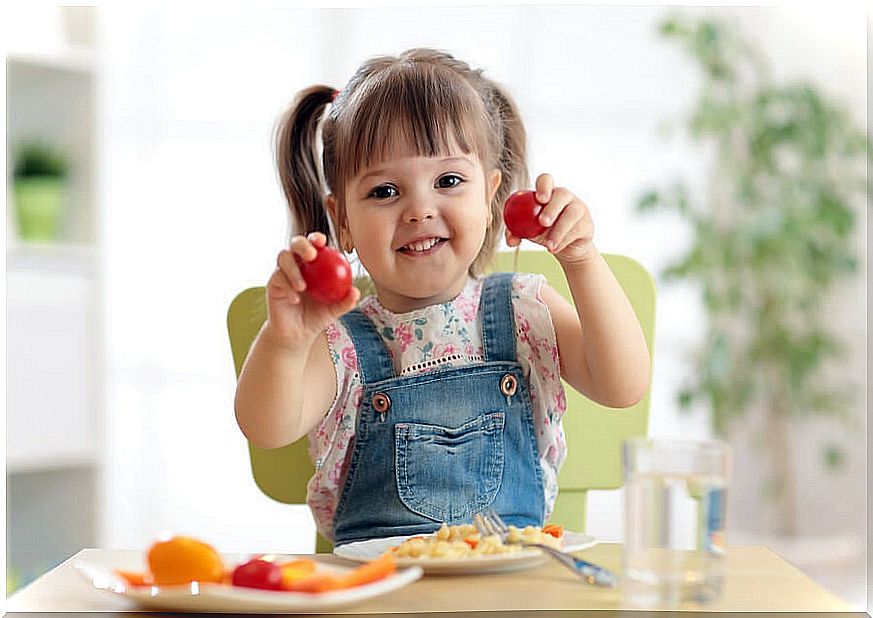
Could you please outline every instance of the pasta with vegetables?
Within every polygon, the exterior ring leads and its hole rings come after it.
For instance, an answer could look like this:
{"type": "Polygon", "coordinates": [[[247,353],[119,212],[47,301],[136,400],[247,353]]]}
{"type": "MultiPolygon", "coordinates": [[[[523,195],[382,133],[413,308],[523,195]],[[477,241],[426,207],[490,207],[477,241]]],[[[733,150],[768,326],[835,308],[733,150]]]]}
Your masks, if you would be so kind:
{"type": "Polygon", "coordinates": [[[521,552],[527,544],[538,543],[561,549],[563,531],[560,526],[548,525],[543,528],[532,526],[521,528],[510,525],[505,542],[497,535],[482,536],[472,524],[450,525],[444,524],[434,534],[426,536],[415,536],[390,549],[397,558],[441,559],[459,559],[521,552]]]}

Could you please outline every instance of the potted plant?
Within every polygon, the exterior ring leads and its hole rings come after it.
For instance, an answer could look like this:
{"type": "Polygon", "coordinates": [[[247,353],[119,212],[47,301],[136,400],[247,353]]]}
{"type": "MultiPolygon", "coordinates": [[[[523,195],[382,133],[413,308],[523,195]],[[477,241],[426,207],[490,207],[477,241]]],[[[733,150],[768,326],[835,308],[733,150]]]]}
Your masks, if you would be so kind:
{"type": "Polygon", "coordinates": [[[21,238],[28,241],[52,241],[57,238],[60,219],[62,215],[67,183],[68,167],[65,157],[55,148],[40,142],[29,142],[22,146],[16,156],[13,174],[15,211],[21,238]]]}
{"type": "MultiPolygon", "coordinates": [[[[769,533],[791,539],[797,532],[797,475],[794,470],[792,441],[799,419],[815,416],[851,420],[850,403],[856,388],[827,372],[841,357],[845,344],[837,337],[825,303],[842,277],[857,271],[858,256],[852,245],[857,209],[863,207],[868,191],[866,181],[867,139],[848,114],[810,83],[773,84],[760,55],[725,22],[706,18],[695,20],[673,17],[661,24],[661,34],[681,44],[702,70],[702,89],[686,125],[692,138],[713,156],[704,195],[695,195],[684,180],[642,192],[636,207],[643,213],[659,208],[678,214],[693,231],[690,248],[662,273],[662,279],[691,281],[698,285],[707,320],[702,347],[697,351],[690,379],[676,396],[681,409],[692,410],[697,404],[710,411],[714,433],[731,441],[738,424],[756,422],[765,480],[760,488],[744,487],[747,494],[757,492],[769,505],[769,533]]],[[[823,469],[840,469],[846,455],[838,441],[821,441],[817,455],[823,469]]]]}

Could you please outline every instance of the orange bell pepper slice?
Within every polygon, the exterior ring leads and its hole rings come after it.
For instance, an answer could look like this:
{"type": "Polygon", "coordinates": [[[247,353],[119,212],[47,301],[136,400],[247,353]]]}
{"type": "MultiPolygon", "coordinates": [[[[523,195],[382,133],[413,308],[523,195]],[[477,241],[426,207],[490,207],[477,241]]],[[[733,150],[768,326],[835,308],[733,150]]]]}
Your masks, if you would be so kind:
{"type": "Polygon", "coordinates": [[[543,533],[548,534],[556,538],[561,538],[563,535],[563,527],[559,525],[555,524],[548,524],[542,528],[543,533]]]}
{"type": "Polygon", "coordinates": [[[288,581],[283,577],[283,590],[294,592],[318,593],[341,589],[342,588],[339,576],[333,573],[321,573],[308,576],[298,580],[288,581]]]}
{"type": "Polygon", "coordinates": [[[307,559],[300,559],[287,562],[279,565],[281,571],[282,577],[283,588],[286,588],[295,582],[300,581],[313,575],[316,569],[316,564],[313,560],[307,559]]]}
{"type": "Polygon", "coordinates": [[[150,573],[146,572],[138,572],[116,569],[113,571],[130,585],[134,587],[143,587],[152,585],[153,581],[150,573]]]}
{"type": "Polygon", "coordinates": [[[355,587],[374,582],[389,576],[396,571],[396,560],[391,553],[387,552],[379,557],[360,566],[349,572],[340,574],[336,573],[316,573],[304,578],[287,582],[283,576],[283,590],[298,592],[319,593],[355,587]]]}

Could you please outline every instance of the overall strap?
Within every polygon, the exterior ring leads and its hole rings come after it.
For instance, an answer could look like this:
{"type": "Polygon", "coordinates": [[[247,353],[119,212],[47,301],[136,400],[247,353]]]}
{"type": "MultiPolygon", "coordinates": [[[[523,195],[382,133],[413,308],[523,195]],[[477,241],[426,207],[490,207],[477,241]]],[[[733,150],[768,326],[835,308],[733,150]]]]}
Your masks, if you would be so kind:
{"type": "Polygon", "coordinates": [[[372,321],[357,308],[343,315],[340,319],[348,332],[354,345],[357,357],[359,373],[363,384],[378,382],[395,377],[393,362],[389,352],[372,321]]]}
{"type": "Polygon", "coordinates": [[[482,334],[485,362],[504,361],[517,362],[516,345],[516,329],[511,297],[513,273],[491,273],[484,280],[479,309],[482,321],[482,334]]]}

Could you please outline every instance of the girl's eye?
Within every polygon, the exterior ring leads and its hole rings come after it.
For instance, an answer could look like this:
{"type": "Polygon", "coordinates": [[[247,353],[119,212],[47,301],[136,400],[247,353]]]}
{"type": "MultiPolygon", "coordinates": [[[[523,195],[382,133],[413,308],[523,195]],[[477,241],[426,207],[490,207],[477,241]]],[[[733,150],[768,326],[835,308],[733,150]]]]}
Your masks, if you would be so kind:
{"type": "Polygon", "coordinates": [[[368,196],[378,199],[386,199],[394,197],[398,194],[396,188],[390,185],[381,185],[371,190],[368,196]]]}
{"type": "Polygon", "coordinates": [[[450,188],[455,187],[459,185],[464,182],[464,179],[460,176],[456,174],[447,174],[437,179],[437,184],[438,188],[450,188]]]}

